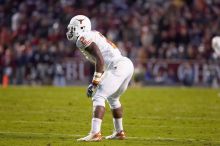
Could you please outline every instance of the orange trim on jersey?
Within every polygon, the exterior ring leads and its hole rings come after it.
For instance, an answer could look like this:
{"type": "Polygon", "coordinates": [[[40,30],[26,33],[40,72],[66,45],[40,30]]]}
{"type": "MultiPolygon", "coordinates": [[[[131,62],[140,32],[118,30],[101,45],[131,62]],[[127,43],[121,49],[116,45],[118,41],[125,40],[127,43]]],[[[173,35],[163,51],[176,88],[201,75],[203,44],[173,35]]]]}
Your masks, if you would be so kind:
{"type": "Polygon", "coordinates": [[[87,40],[89,41],[87,41],[84,37],[80,37],[80,40],[83,45],[86,46],[92,42],[92,41],[87,40]]]}

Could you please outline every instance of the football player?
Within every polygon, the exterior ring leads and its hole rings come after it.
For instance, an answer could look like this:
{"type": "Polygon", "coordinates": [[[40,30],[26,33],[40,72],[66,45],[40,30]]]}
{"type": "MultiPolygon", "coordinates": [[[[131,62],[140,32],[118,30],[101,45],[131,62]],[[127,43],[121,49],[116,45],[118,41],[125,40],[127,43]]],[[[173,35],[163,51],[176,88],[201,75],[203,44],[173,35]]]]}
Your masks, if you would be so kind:
{"type": "Polygon", "coordinates": [[[81,15],[77,15],[71,19],[67,27],[68,31],[66,34],[68,40],[73,41],[84,56],[95,65],[95,70],[92,82],[88,87],[87,92],[87,97],[92,97],[93,107],[93,117],[91,123],[91,130],[88,135],[88,136],[78,139],[78,141],[99,141],[102,139],[101,132],[101,126],[102,120],[104,116],[105,110],[105,103],[106,99],[109,104],[112,111],[114,128],[115,129],[112,135],[106,137],[106,139],[125,139],[125,134],[123,129],[122,120],[122,115],[123,113],[121,104],[119,100],[122,93],[126,90],[129,83],[132,77],[134,69],[133,64],[129,58],[122,56],[117,46],[110,41],[104,36],[99,32],[91,29],[91,23],[88,17],[81,15]]]}
{"type": "Polygon", "coordinates": [[[214,49],[215,53],[214,54],[216,57],[220,57],[220,36],[214,36],[212,39],[212,40],[211,44],[213,49],[214,49]]]}

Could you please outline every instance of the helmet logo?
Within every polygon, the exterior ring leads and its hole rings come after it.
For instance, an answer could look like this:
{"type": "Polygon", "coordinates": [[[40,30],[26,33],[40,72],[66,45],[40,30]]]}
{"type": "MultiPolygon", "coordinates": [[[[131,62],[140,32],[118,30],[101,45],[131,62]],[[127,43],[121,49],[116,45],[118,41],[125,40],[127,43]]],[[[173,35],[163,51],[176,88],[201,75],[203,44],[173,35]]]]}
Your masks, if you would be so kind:
{"type": "Polygon", "coordinates": [[[77,19],[80,23],[81,24],[83,23],[81,22],[85,19],[77,19]]]}

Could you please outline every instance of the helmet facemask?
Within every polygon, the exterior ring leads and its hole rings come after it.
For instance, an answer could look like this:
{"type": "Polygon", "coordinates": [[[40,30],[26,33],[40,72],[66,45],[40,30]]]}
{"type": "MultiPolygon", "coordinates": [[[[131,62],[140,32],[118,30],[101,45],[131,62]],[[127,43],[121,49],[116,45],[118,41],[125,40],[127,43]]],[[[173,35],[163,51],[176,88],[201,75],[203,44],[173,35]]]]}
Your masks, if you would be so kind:
{"type": "Polygon", "coordinates": [[[67,33],[66,33],[68,41],[69,40],[76,41],[77,37],[78,39],[79,34],[79,33],[80,32],[76,31],[76,27],[72,25],[68,25],[67,29],[68,29],[67,33]]]}

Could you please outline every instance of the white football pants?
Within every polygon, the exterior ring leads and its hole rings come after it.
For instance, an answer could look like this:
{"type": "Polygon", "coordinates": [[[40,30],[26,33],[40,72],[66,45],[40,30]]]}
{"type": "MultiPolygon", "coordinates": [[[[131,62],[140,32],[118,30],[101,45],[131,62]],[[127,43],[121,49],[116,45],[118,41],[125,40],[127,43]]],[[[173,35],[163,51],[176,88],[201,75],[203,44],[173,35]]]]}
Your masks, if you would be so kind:
{"type": "Polygon", "coordinates": [[[105,106],[105,100],[107,100],[109,104],[111,109],[115,109],[121,107],[121,105],[119,99],[121,94],[125,92],[132,77],[134,71],[134,67],[132,62],[131,61],[131,60],[126,57],[122,57],[122,59],[121,59],[115,63],[111,64],[109,68],[107,69],[103,75],[103,78],[97,90],[92,99],[93,101],[93,107],[98,106],[105,106]]]}

